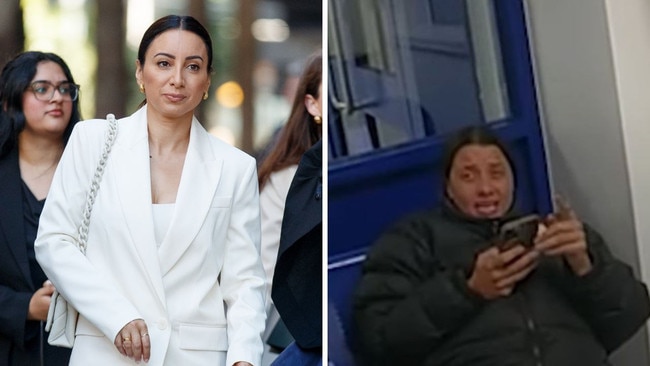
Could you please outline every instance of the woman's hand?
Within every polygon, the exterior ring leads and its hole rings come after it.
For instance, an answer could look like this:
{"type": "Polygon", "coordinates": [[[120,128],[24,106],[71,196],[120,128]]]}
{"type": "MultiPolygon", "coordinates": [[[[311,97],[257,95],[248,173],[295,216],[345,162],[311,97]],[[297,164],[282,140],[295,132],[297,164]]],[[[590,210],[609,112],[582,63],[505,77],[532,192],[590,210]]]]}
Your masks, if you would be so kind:
{"type": "Polygon", "coordinates": [[[588,248],[586,240],[586,236],[582,222],[578,218],[574,211],[567,204],[562,203],[559,212],[551,214],[546,218],[546,229],[539,232],[535,242],[535,248],[547,256],[563,256],[575,274],[579,276],[582,276],[590,272],[592,268],[592,263],[588,253],[588,248]]]}
{"type": "Polygon", "coordinates": [[[509,296],[512,292],[517,283],[527,277],[536,266],[539,253],[534,250],[528,250],[523,246],[518,244],[502,252],[497,247],[491,247],[480,253],[477,257],[471,277],[467,281],[468,287],[473,291],[486,299],[491,300],[501,297],[509,296]]]}
{"type": "Polygon", "coordinates": [[[49,280],[44,282],[43,286],[34,293],[30,299],[27,319],[32,320],[36,320],[43,321],[47,320],[47,316],[51,300],[51,297],[53,293],[55,288],[49,280]]]}
{"type": "Polygon", "coordinates": [[[151,344],[146,323],[141,319],[136,319],[125,325],[120,331],[116,337],[114,343],[120,353],[138,362],[141,361],[148,362],[150,358],[150,348],[151,344]]]}

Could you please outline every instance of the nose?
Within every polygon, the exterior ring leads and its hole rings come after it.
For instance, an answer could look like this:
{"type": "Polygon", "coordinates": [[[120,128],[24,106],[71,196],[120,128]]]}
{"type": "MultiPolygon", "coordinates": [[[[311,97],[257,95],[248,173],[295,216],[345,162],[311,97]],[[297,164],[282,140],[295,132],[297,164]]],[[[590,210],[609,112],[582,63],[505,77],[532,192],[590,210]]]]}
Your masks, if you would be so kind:
{"type": "Polygon", "coordinates": [[[478,182],[478,186],[477,187],[479,195],[484,196],[490,196],[494,191],[494,186],[492,181],[489,177],[483,176],[481,176],[478,182]]]}
{"type": "Polygon", "coordinates": [[[184,65],[180,64],[175,67],[172,75],[170,79],[170,85],[172,85],[178,88],[182,87],[184,85],[183,76],[183,66],[184,65]]]}
{"type": "Polygon", "coordinates": [[[64,97],[64,96],[59,90],[59,88],[54,88],[54,89],[50,102],[59,102],[63,101],[64,97]]]}

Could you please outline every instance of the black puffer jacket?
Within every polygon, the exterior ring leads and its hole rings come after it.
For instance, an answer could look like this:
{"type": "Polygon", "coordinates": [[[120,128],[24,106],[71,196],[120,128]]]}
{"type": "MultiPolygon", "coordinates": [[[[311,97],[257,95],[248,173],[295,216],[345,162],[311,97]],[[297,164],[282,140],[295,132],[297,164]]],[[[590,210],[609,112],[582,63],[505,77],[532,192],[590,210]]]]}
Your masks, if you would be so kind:
{"type": "Polygon", "coordinates": [[[447,207],[439,211],[418,214],[404,220],[385,233],[370,250],[354,300],[355,331],[367,365],[378,365],[513,366],[527,365],[560,366],[596,366],[609,365],[608,354],[621,345],[643,325],[650,312],[650,303],[645,285],[636,279],[628,266],[613,257],[600,236],[593,230],[586,228],[587,243],[594,267],[585,277],[576,277],[560,258],[543,258],[536,269],[516,287],[512,295],[492,301],[482,299],[468,289],[466,282],[471,273],[476,255],[488,247],[500,224],[497,220],[474,220],[464,217],[452,208],[447,207]]]}

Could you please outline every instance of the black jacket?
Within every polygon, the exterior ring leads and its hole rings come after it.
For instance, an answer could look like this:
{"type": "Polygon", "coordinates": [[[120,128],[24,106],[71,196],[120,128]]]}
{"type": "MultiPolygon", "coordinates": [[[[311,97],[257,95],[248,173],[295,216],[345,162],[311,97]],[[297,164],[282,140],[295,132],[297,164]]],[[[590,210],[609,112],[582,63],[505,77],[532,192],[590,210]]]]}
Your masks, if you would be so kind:
{"type": "Polygon", "coordinates": [[[291,184],[286,201],[282,225],[279,251],[272,284],[272,298],[280,316],[298,345],[304,350],[321,352],[322,342],[322,223],[322,146],[320,140],[303,155],[291,184]]]}
{"type": "Polygon", "coordinates": [[[585,226],[588,248],[594,267],[585,277],[577,277],[560,258],[543,258],[536,269],[524,281],[519,283],[512,295],[492,301],[484,300],[469,290],[466,283],[472,271],[476,255],[489,246],[500,224],[497,220],[474,220],[465,217],[452,208],[445,207],[438,211],[418,214],[404,220],[385,233],[370,250],[354,300],[355,331],[366,362],[371,365],[436,365],[507,366],[511,365],[584,366],[608,365],[608,354],[620,346],[642,326],[650,313],[650,303],[645,285],[635,279],[630,267],[613,258],[599,234],[585,226]]]}
{"type": "Polygon", "coordinates": [[[33,365],[68,365],[71,350],[47,345],[48,333],[43,332],[43,322],[27,320],[30,299],[36,290],[33,285],[26,245],[26,231],[24,221],[23,199],[17,147],[0,159],[0,365],[28,366],[33,365]]]}

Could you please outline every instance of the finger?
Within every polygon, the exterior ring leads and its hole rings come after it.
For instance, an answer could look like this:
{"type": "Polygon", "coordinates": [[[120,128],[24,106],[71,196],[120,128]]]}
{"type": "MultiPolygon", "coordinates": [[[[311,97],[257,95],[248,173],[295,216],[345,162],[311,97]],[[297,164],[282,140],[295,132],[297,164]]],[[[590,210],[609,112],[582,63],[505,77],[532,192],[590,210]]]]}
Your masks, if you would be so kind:
{"type": "Polygon", "coordinates": [[[133,346],[131,337],[130,333],[127,333],[122,336],[122,347],[126,354],[129,358],[133,358],[133,346]]]}
{"type": "Polygon", "coordinates": [[[48,287],[43,287],[41,288],[43,293],[43,295],[51,296],[53,293],[55,289],[54,286],[50,286],[48,287]]]}
{"type": "Polygon", "coordinates": [[[498,255],[499,251],[496,247],[490,247],[490,248],[480,253],[477,257],[475,266],[481,268],[485,269],[490,270],[496,267],[495,259],[498,255]]]}
{"type": "Polygon", "coordinates": [[[148,362],[150,358],[150,350],[151,346],[150,337],[148,332],[143,332],[145,333],[141,333],[142,345],[142,357],[145,362],[148,362]]]}
{"type": "Polygon", "coordinates": [[[536,244],[547,239],[563,233],[579,231],[583,231],[582,223],[578,221],[574,220],[568,220],[563,221],[557,221],[548,226],[546,230],[534,240],[536,244]]]}
{"type": "Polygon", "coordinates": [[[536,268],[537,263],[536,261],[530,263],[525,267],[518,272],[515,273],[498,281],[495,285],[500,290],[504,288],[514,287],[514,285],[528,276],[532,270],[536,268]]]}
{"type": "Polygon", "coordinates": [[[119,334],[119,332],[114,341],[114,344],[119,352],[123,355],[126,356],[126,354],[124,350],[123,351],[122,338],[121,334],[119,334]]]}
{"type": "Polygon", "coordinates": [[[577,242],[579,243],[562,246],[546,251],[544,255],[551,256],[557,256],[562,255],[575,254],[579,252],[587,252],[586,244],[577,242]]]}
{"type": "Polygon", "coordinates": [[[504,277],[509,277],[513,275],[522,271],[536,261],[539,256],[539,252],[535,251],[536,250],[532,250],[521,256],[515,261],[506,267],[503,272],[504,277]]]}
{"type": "Polygon", "coordinates": [[[140,334],[136,332],[132,332],[132,343],[133,359],[136,361],[140,361],[142,358],[142,343],[140,334]]]}
{"type": "Polygon", "coordinates": [[[518,244],[512,248],[503,252],[499,253],[497,264],[501,266],[505,266],[520,256],[528,250],[522,245],[518,244]]]}
{"type": "Polygon", "coordinates": [[[556,214],[559,220],[566,220],[575,219],[576,215],[574,211],[568,202],[565,198],[559,195],[555,195],[554,200],[557,209],[556,214]]]}
{"type": "Polygon", "coordinates": [[[541,241],[535,245],[535,249],[543,252],[546,254],[551,251],[564,246],[584,242],[584,233],[577,231],[571,231],[567,232],[559,233],[553,236],[541,241]]]}
{"type": "Polygon", "coordinates": [[[511,238],[504,242],[502,242],[498,243],[498,248],[500,252],[503,252],[508,250],[511,249],[518,244],[519,244],[519,240],[516,238],[511,238]]]}
{"type": "Polygon", "coordinates": [[[140,341],[140,357],[144,360],[148,362],[150,355],[150,341],[147,324],[142,320],[137,320],[134,324],[138,333],[140,341]]]}
{"type": "Polygon", "coordinates": [[[514,290],[514,286],[507,286],[498,290],[498,294],[504,297],[511,295],[512,291],[514,290]]]}

